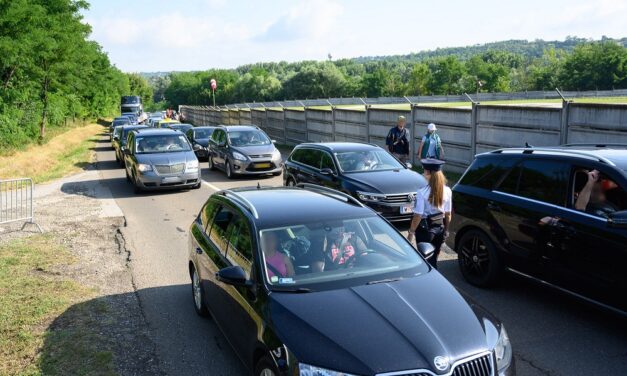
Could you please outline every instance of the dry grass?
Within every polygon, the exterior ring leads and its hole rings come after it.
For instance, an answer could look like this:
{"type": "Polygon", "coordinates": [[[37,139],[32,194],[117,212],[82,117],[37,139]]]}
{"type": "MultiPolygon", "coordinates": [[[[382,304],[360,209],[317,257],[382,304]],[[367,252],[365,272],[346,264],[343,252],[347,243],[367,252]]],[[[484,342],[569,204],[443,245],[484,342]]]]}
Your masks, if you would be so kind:
{"type": "Polygon", "coordinates": [[[57,135],[44,145],[33,145],[22,151],[15,152],[11,155],[0,157],[0,179],[6,178],[31,177],[36,183],[40,183],[68,175],[80,170],[93,161],[94,155],[94,149],[99,134],[103,132],[103,126],[96,124],[90,124],[85,126],[71,129],[64,133],[57,135]]]}

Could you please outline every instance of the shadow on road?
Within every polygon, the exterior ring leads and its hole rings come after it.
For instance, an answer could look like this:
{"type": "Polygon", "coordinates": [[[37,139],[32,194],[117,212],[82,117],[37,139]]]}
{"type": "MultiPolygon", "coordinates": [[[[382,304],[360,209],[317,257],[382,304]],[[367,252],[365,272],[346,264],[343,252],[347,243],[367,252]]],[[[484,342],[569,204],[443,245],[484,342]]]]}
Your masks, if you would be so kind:
{"type": "Polygon", "coordinates": [[[459,270],[456,259],[438,262],[439,271],[460,290],[501,319],[507,328],[518,362],[519,375],[552,374],[568,375],[583,374],[625,374],[627,366],[627,322],[611,313],[606,312],[556,291],[512,275],[506,275],[498,287],[487,289],[477,288],[465,282],[459,270]],[[551,365],[550,369],[544,369],[547,373],[539,372],[540,365],[551,365]]]}
{"type": "Polygon", "coordinates": [[[245,374],[245,370],[224,337],[211,319],[204,319],[196,315],[191,302],[190,285],[177,285],[143,289],[137,292],[105,296],[73,305],[55,319],[46,330],[39,366],[41,374],[56,374],[79,375],[89,369],[91,374],[155,375],[174,374],[227,374],[232,375],[245,374]],[[138,296],[141,301],[159,301],[174,304],[182,302],[188,303],[181,307],[179,317],[173,317],[172,333],[156,333],[157,336],[172,336],[165,361],[157,349],[146,322],[151,317],[144,317],[139,307],[138,296]],[[187,322],[185,326],[173,324],[183,320],[187,322]],[[172,359],[178,359],[181,364],[170,364],[172,359]],[[116,369],[110,369],[113,362],[116,369]]]}

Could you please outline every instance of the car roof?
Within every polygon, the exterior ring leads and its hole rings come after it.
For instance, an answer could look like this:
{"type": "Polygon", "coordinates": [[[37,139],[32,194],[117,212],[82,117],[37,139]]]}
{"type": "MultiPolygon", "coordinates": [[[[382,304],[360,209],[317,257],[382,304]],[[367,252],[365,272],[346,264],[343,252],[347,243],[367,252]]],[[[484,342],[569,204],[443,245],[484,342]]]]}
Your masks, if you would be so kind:
{"type": "Polygon", "coordinates": [[[613,166],[616,166],[621,169],[627,171],[627,144],[568,144],[559,146],[541,147],[517,148],[505,148],[478,155],[481,156],[486,156],[502,154],[516,155],[518,153],[525,155],[533,154],[534,155],[550,155],[556,157],[563,157],[576,158],[588,160],[593,160],[613,166]]]}
{"type": "Polygon", "coordinates": [[[194,127],[194,129],[215,129],[218,127],[214,126],[196,126],[198,127],[194,127]]]}
{"type": "Polygon", "coordinates": [[[132,130],[148,128],[148,126],[144,125],[124,125],[120,127],[125,131],[128,130],[132,130]]]}
{"type": "Polygon", "coordinates": [[[134,130],[138,135],[147,136],[170,134],[175,134],[179,135],[182,134],[178,131],[172,129],[162,128],[142,127],[142,128],[134,130]]]}
{"type": "Polygon", "coordinates": [[[353,142],[324,142],[322,143],[305,143],[298,145],[295,149],[306,147],[311,147],[323,149],[335,153],[339,152],[358,151],[366,151],[379,150],[381,149],[378,145],[374,144],[363,143],[353,142]]]}
{"type": "Polygon", "coordinates": [[[305,189],[298,187],[246,187],[218,192],[214,195],[220,195],[241,206],[253,216],[259,228],[266,228],[277,227],[289,224],[310,223],[312,219],[328,220],[374,216],[373,212],[351,197],[331,189],[317,186],[307,185],[305,189]]]}
{"type": "Polygon", "coordinates": [[[222,125],[218,125],[218,127],[225,129],[226,132],[246,130],[259,130],[259,127],[258,127],[254,125],[228,125],[230,126],[222,125]]]}

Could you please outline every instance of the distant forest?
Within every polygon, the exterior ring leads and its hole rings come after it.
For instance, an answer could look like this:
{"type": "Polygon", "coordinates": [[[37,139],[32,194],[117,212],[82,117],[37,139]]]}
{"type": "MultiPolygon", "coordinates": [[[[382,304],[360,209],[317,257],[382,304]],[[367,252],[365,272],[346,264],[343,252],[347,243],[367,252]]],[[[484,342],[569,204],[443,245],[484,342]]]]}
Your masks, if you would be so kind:
{"type": "Polygon", "coordinates": [[[512,40],[462,47],[446,48],[394,56],[373,56],[323,61],[279,62],[250,64],[231,69],[211,69],[206,71],[142,73],[153,89],[156,106],[176,106],[180,104],[209,105],[211,101],[210,78],[218,80],[215,104],[276,100],[339,97],[370,97],[441,94],[459,94],[465,92],[504,92],[534,90],[552,90],[557,87],[566,90],[598,90],[627,88],[627,38],[618,39],[604,38],[596,41],[570,36],[563,41],[512,40]]]}

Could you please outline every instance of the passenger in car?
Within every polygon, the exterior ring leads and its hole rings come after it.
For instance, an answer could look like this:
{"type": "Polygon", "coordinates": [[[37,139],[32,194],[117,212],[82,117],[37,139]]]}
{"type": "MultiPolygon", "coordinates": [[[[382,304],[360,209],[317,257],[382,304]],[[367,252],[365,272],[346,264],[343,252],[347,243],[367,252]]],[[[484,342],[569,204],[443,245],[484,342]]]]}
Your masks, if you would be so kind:
{"type": "Polygon", "coordinates": [[[267,231],[262,234],[263,246],[263,250],[267,272],[269,279],[273,282],[271,277],[291,277],[295,274],[293,265],[291,259],[285,254],[278,251],[279,245],[279,239],[277,234],[272,231],[267,231]]]}
{"type": "MultiPolygon", "coordinates": [[[[619,209],[614,204],[607,200],[604,190],[603,182],[600,178],[600,173],[596,170],[587,171],[587,182],[580,192],[575,193],[576,198],[575,207],[578,210],[594,215],[606,218],[612,213],[619,209]]],[[[606,180],[608,186],[615,185],[612,181],[606,180]]]]}
{"type": "Polygon", "coordinates": [[[332,270],[337,268],[350,266],[357,255],[366,251],[367,247],[363,241],[358,236],[351,232],[346,232],[344,226],[339,226],[328,230],[327,235],[312,240],[311,251],[311,268],[313,272],[321,272],[325,270],[332,270]]]}

